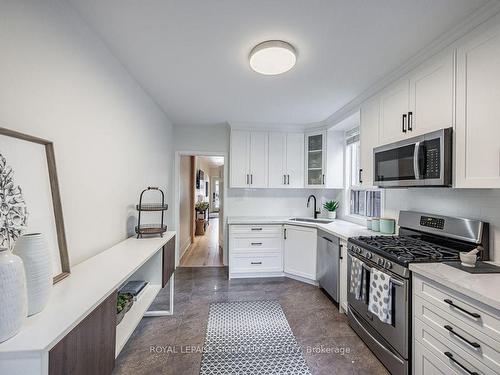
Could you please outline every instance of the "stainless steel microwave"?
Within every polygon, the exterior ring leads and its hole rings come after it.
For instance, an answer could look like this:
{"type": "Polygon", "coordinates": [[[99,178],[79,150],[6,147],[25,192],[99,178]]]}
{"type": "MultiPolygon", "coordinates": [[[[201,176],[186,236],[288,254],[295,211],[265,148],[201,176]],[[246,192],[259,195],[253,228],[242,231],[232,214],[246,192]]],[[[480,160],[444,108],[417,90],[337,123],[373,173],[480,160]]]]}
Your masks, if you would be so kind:
{"type": "Polygon", "coordinates": [[[374,185],[381,187],[450,187],[452,183],[452,128],[447,128],[435,132],[379,147],[374,149],[374,185]]]}

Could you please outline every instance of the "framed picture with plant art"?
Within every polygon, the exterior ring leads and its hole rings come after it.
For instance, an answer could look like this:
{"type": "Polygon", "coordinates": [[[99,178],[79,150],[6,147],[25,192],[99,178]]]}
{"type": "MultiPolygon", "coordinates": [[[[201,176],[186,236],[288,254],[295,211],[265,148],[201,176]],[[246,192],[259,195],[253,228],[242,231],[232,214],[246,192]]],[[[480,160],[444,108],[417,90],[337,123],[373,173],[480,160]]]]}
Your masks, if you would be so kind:
{"type": "Polygon", "coordinates": [[[53,143],[47,140],[0,127],[0,246],[7,247],[12,250],[17,240],[23,235],[38,233],[43,234],[46,240],[52,264],[53,284],[69,276],[70,269],[57,173],[53,143]]]}

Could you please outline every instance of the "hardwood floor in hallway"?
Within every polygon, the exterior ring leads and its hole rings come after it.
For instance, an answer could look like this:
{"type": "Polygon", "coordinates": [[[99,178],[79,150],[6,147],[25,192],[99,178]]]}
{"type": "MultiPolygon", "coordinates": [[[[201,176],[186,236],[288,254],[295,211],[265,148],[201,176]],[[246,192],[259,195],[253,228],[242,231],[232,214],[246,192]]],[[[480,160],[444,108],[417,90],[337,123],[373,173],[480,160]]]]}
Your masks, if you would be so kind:
{"type": "Polygon", "coordinates": [[[222,251],[219,245],[219,218],[211,218],[204,236],[195,236],[195,241],[185,252],[180,261],[180,267],[193,267],[216,266],[223,266],[223,256],[222,251]]]}

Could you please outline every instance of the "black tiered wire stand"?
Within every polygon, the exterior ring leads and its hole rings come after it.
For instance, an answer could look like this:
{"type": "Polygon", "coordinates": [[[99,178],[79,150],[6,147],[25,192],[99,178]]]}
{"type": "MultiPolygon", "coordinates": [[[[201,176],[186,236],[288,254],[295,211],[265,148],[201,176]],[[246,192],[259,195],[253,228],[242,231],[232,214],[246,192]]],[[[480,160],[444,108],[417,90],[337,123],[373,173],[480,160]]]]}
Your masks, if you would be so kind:
{"type": "Polygon", "coordinates": [[[138,225],[134,228],[138,238],[143,238],[143,235],[156,235],[158,234],[162,237],[165,232],[167,231],[167,227],[164,223],[164,212],[168,210],[168,206],[165,202],[164,192],[157,187],[148,187],[141,192],[140,197],[139,203],[136,207],[138,214],[138,225]],[[141,212],[161,212],[161,224],[141,224],[141,212]],[[142,203],[144,192],[155,190],[161,193],[161,203],[142,203]]]}

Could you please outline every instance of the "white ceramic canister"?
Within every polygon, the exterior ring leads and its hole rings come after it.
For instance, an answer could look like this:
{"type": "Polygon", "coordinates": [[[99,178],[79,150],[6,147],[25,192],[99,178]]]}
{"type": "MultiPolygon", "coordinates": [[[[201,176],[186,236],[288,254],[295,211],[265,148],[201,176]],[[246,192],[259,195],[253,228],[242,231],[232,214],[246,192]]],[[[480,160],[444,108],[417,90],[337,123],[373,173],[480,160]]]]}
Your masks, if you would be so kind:
{"type": "Polygon", "coordinates": [[[22,235],[16,242],[13,251],[13,253],[19,256],[23,261],[26,274],[27,295],[28,301],[28,316],[33,315],[43,310],[49,299],[53,284],[51,256],[48,248],[48,244],[43,234],[37,233],[22,235]]]}
{"type": "Polygon", "coordinates": [[[27,315],[27,295],[25,273],[23,262],[21,258],[11,253],[6,247],[0,248],[0,343],[16,335],[20,330],[27,315]]]}

